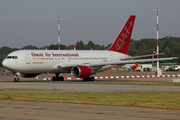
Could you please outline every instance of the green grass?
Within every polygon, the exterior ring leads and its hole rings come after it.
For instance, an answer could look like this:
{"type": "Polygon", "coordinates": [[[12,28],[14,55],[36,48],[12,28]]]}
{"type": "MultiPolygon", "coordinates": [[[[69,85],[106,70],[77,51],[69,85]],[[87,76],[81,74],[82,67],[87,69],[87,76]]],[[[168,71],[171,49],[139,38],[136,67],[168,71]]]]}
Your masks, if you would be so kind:
{"type": "Polygon", "coordinates": [[[117,83],[130,84],[137,84],[150,85],[159,85],[172,86],[180,86],[180,83],[166,82],[155,81],[151,82],[153,81],[145,82],[140,82],[142,81],[138,82],[129,82],[125,81],[127,82],[114,82],[112,83],[117,83]]]}
{"type": "Polygon", "coordinates": [[[80,104],[88,104],[103,105],[122,106],[128,106],[145,107],[145,105],[152,105],[153,108],[172,109],[180,109],[180,92],[169,92],[149,93],[133,92],[115,93],[50,93],[46,92],[48,93],[0,93],[0,99],[3,100],[9,100],[28,101],[48,102],[73,103],[80,104]],[[134,105],[135,101],[138,104],[134,105]]]}

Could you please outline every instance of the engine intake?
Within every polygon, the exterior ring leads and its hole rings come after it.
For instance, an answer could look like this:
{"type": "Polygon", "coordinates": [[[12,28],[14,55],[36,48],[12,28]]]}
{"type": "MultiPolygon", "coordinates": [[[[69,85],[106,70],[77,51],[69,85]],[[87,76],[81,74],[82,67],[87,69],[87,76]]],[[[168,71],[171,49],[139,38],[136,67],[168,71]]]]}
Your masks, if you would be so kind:
{"type": "Polygon", "coordinates": [[[79,66],[74,66],[71,70],[71,75],[75,77],[79,77],[80,79],[80,77],[85,78],[83,77],[88,77],[93,73],[90,67],[86,66],[78,65],[79,66]]]}

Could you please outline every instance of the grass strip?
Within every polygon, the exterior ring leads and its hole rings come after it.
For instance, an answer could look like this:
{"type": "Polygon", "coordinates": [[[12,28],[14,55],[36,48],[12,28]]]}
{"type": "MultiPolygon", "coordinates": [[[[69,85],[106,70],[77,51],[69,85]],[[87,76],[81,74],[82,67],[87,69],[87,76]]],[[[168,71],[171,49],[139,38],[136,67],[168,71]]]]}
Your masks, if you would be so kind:
{"type": "Polygon", "coordinates": [[[54,89],[56,88],[52,89],[37,89],[23,88],[1,88],[0,91],[62,91],[62,89],[54,89]]]}
{"type": "Polygon", "coordinates": [[[117,83],[130,84],[136,84],[149,85],[158,85],[171,86],[180,86],[180,83],[167,82],[155,81],[141,82],[142,81],[136,82],[134,82],[130,81],[132,82],[127,81],[124,81],[120,82],[114,82],[112,83],[117,83]]]}
{"type": "Polygon", "coordinates": [[[48,93],[0,93],[0,99],[3,100],[9,100],[28,101],[48,102],[71,103],[82,104],[108,105],[117,106],[130,106],[143,107],[147,107],[149,106],[153,108],[172,109],[180,109],[180,92],[166,92],[150,93],[134,92],[114,93],[66,93],[50,93],[46,92],[48,93]]]}

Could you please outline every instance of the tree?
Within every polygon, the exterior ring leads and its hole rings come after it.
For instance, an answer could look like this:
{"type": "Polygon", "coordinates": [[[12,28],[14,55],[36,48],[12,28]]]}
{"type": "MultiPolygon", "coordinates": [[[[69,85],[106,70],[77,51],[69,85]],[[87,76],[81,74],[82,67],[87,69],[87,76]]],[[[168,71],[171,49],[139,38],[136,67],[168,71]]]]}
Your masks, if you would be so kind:
{"type": "Polygon", "coordinates": [[[76,48],[79,50],[85,50],[86,48],[83,42],[81,41],[79,42],[77,42],[76,48]]]}
{"type": "Polygon", "coordinates": [[[137,49],[133,48],[133,49],[128,50],[128,54],[132,56],[136,56],[139,55],[139,51],[137,49]]]}
{"type": "Polygon", "coordinates": [[[55,44],[51,44],[48,48],[50,50],[58,50],[59,48],[58,49],[58,44],[54,45],[55,44]]]}
{"type": "Polygon", "coordinates": [[[135,47],[139,52],[143,52],[144,51],[146,47],[145,44],[141,43],[143,42],[137,41],[135,43],[135,47]]]}
{"type": "Polygon", "coordinates": [[[0,65],[2,68],[2,61],[5,59],[6,55],[0,55],[0,63],[1,61],[0,65]]]}
{"type": "Polygon", "coordinates": [[[10,48],[6,46],[4,46],[0,48],[0,55],[6,55],[13,51],[18,50],[18,48],[10,48]]]}
{"type": "Polygon", "coordinates": [[[26,46],[20,49],[40,49],[38,47],[30,45],[29,45],[27,46],[26,46]]]}
{"type": "Polygon", "coordinates": [[[149,44],[150,45],[145,45],[149,48],[153,48],[155,50],[157,46],[157,45],[156,41],[152,40],[151,41],[149,44]]]}
{"type": "Polygon", "coordinates": [[[74,46],[73,45],[69,45],[68,47],[67,45],[65,49],[68,50],[73,50],[74,48],[74,46]]]}
{"type": "Polygon", "coordinates": [[[94,43],[91,41],[89,41],[87,47],[88,45],[88,49],[94,49],[94,43]]]}
{"type": "Polygon", "coordinates": [[[66,48],[66,46],[62,44],[61,43],[60,48],[61,50],[65,50],[66,48]]]}

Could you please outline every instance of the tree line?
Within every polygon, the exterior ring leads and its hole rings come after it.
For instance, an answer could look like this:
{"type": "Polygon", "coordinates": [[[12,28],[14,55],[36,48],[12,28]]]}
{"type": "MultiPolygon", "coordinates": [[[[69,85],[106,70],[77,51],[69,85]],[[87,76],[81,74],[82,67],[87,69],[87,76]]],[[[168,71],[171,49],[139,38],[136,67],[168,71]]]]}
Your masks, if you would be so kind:
{"type": "MultiPolygon", "coordinates": [[[[131,39],[130,42],[128,51],[128,55],[135,56],[139,55],[152,54],[154,50],[155,52],[157,48],[157,40],[154,38],[144,38],[146,39],[136,40],[131,39]]],[[[180,37],[178,37],[166,36],[166,37],[159,39],[159,52],[162,53],[166,53],[160,56],[161,57],[178,57],[178,59],[172,61],[175,62],[180,63],[180,37]]],[[[38,48],[38,47],[30,45],[24,47],[19,49],[20,48],[12,48],[5,46],[1,47],[0,50],[0,61],[2,67],[2,60],[11,52],[16,51],[14,50],[32,49],[43,49],[54,50],[58,50],[58,44],[51,44],[51,45],[38,48]]],[[[91,41],[90,41],[86,44],[83,43],[83,41],[78,41],[76,44],[76,49],[79,50],[107,50],[111,45],[112,44],[105,45],[101,45],[95,44],[91,41]]],[[[67,46],[62,44],[60,46],[61,50],[69,50],[74,49],[74,46],[72,45],[67,46]]],[[[170,62],[172,62],[171,60],[170,62]]]]}

